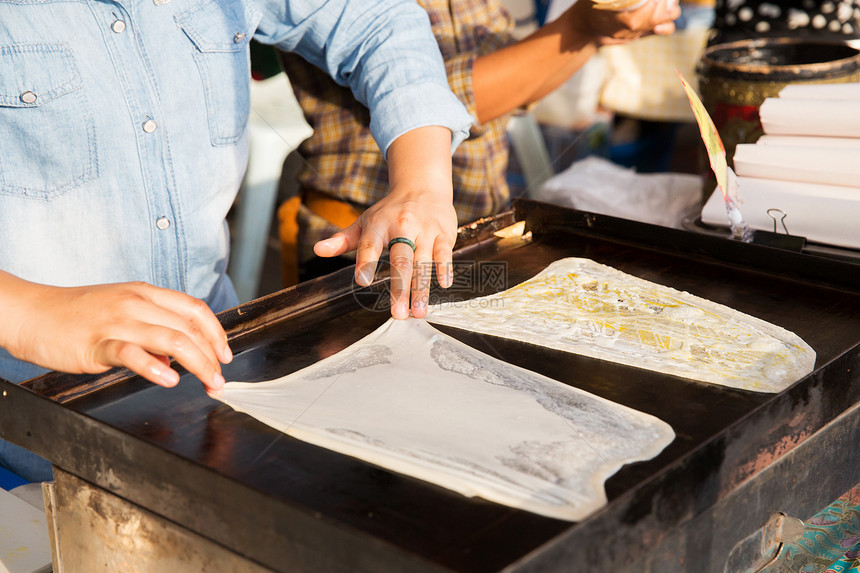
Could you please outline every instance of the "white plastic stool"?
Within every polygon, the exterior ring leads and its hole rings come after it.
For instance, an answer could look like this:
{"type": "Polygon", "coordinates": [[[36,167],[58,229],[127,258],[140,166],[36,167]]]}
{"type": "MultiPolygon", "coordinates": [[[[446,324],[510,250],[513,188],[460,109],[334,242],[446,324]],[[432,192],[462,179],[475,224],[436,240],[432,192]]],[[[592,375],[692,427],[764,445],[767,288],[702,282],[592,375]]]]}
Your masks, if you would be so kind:
{"type": "Polygon", "coordinates": [[[256,297],[260,283],[267,241],[275,211],[282,168],[287,155],[313,133],[306,121],[285,74],[281,73],[270,78],[251,82],[251,116],[249,122],[249,141],[250,153],[248,167],[234,207],[231,243],[231,250],[228,273],[235,286],[240,302],[246,302],[256,297]]]}
{"type": "MultiPolygon", "coordinates": [[[[51,551],[48,527],[43,503],[40,510],[37,504],[21,498],[32,498],[27,491],[22,497],[0,488],[0,541],[0,571],[12,573],[48,573],[52,572],[51,551]]],[[[41,484],[34,484],[39,498],[40,492],[41,484]]]]}
{"type": "Polygon", "coordinates": [[[544,138],[537,121],[531,113],[524,112],[511,116],[506,127],[506,131],[513,151],[522,169],[528,191],[537,189],[555,173],[552,165],[544,138]]]}

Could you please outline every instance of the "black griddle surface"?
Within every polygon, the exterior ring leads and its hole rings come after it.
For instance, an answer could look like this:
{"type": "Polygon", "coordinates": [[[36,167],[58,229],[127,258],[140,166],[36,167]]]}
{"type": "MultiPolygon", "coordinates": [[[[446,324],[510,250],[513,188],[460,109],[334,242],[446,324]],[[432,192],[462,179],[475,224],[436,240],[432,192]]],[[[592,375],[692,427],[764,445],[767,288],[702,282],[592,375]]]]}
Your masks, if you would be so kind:
{"type": "MultiPolygon", "coordinates": [[[[588,524],[562,522],[477,499],[468,499],[443,489],[291,438],[206,396],[197,380],[185,374],[176,389],[165,389],[134,379],[67,403],[69,407],[202,466],[271,498],[395,547],[441,567],[461,571],[497,571],[562,533],[588,524]]],[[[627,495],[623,519],[633,523],[654,511],[649,498],[657,493],[660,476],[674,475],[678,506],[663,505],[666,515],[658,516],[668,527],[684,518],[690,497],[705,505],[720,496],[725,486],[713,483],[718,473],[739,471],[721,466],[739,461],[732,458],[736,442],[747,439],[742,421],[759,415],[763,420],[745,427],[774,428],[786,423],[785,417],[805,407],[811,393],[796,389],[788,398],[724,388],[500,338],[440,326],[444,332],[488,354],[662,419],[673,427],[677,438],[654,460],[624,466],[605,484],[610,504],[627,495]]],[[[507,250],[483,243],[459,253],[461,263],[505,262],[508,287],[526,280],[557,259],[573,256],[589,258],[627,273],[717,302],[793,331],[815,349],[817,371],[857,347],[860,336],[860,294],[751,268],[585,234],[539,234],[531,244],[507,250]]],[[[236,359],[223,369],[227,380],[256,381],[284,376],[340,350],[374,330],[389,317],[385,312],[366,310],[349,295],[233,342],[236,359]]],[[[824,407],[839,412],[840,400],[852,401],[851,396],[833,395],[824,407]]],[[[488,291],[447,293],[466,298],[488,291]]]]}

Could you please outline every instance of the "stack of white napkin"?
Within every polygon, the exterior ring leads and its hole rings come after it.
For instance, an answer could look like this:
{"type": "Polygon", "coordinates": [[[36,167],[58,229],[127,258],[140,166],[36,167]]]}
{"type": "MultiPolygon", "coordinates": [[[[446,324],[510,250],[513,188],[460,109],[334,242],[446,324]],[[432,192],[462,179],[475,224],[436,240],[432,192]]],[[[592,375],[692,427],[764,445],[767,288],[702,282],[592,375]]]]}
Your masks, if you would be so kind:
{"type": "MultiPolygon", "coordinates": [[[[852,248],[860,248],[860,119],[860,83],[793,85],[785,87],[776,98],[767,98],[759,108],[764,135],[754,144],[739,144],[732,159],[740,187],[741,213],[752,228],[806,237],[809,241],[852,248]]],[[[728,225],[721,192],[715,191],[702,210],[702,221],[707,224],[728,225]]]]}

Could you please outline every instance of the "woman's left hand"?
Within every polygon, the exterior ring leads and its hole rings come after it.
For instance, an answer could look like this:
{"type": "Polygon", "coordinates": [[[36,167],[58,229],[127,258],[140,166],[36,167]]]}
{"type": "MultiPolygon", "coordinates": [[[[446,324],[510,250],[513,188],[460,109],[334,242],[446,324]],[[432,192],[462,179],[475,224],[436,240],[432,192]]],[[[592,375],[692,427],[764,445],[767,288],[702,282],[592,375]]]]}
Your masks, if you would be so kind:
{"type": "Polygon", "coordinates": [[[419,318],[426,315],[434,263],[438,282],[445,289],[452,283],[452,251],[456,238],[457,218],[453,203],[451,164],[451,132],[444,127],[430,126],[410,131],[396,139],[388,149],[390,193],[365,211],[355,223],[325,240],[318,242],[314,248],[316,254],[325,257],[337,256],[352,250],[356,251],[355,281],[360,285],[367,286],[372,282],[379,259],[384,249],[388,247],[391,267],[391,313],[394,318],[405,319],[411,314],[419,318]],[[402,240],[392,243],[393,238],[402,240]]]}

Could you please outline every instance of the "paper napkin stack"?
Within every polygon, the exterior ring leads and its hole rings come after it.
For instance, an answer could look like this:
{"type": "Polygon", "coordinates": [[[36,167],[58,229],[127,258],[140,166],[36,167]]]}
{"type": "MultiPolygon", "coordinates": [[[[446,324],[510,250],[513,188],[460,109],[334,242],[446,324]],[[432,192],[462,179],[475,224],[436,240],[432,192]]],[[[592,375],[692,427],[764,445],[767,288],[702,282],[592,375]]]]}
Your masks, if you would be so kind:
{"type": "MultiPolygon", "coordinates": [[[[755,144],[738,144],[733,160],[740,186],[741,211],[748,224],[753,228],[805,237],[812,242],[860,249],[860,99],[860,83],[789,85],[780,92],[779,97],[766,99],[759,109],[764,135],[755,144]]],[[[720,191],[715,191],[702,210],[702,222],[713,225],[727,225],[726,213],[720,191]]]]}

